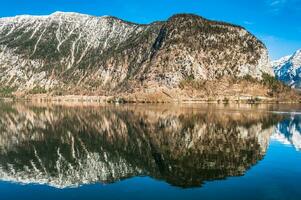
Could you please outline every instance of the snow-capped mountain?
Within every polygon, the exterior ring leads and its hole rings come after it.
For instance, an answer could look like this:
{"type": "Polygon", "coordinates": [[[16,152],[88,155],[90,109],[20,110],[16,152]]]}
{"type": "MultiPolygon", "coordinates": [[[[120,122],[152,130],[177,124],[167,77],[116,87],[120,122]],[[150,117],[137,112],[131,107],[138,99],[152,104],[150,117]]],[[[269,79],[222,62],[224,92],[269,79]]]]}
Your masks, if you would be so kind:
{"type": "Polygon", "coordinates": [[[294,88],[301,88],[301,49],[300,49],[290,56],[286,56],[276,61],[273,61],[272,64],[275,74],[277,79],[294,88]]]}
{"type": "MultiPolygon", "coordinates": [[[[264,44],[242,27],[222,22],[208,20],[195,15],[185,14],[174,15],[167,20],[144,25],[127,22],[110,16],[98,17],[74,13],[57,12],[48,16],[31,16],[27,15],[0,19],[0,93],[11,93],[21,95],[43,93],[55,95],[68,94],[73,94],[106,96],[136,93],[138,97],[155,95],[170,98],[163,90],[173,91],[176,95],[180,96],[188,92],[180,88],[181,84],[187,80],[200,81],[221,81],[223,77],[236,80],[240,77],[249,76],[260,79],[263,73],[272,74],[267,50],[264,44]]],[[[222,88],[220,84],[210,84],[219,86],[215,89],[211,88],[203,92],[206,98],[212,89],[217,93],[224,94],[227,89],[237,93],[248,94],[244,85],[240,87],[242,91],[238,92],[237,86],[231,88],[227,82],[222,88]]],[[[209,87],[202,87],[204,90],[209,87]]],[[[192,96],[196,94],[188,94],[192,96]]]]}

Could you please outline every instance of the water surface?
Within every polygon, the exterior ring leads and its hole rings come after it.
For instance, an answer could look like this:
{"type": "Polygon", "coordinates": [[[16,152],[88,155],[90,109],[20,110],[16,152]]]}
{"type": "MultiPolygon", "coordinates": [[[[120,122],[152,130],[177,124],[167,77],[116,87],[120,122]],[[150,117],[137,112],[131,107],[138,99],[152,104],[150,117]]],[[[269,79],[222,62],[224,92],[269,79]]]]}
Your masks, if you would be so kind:
{"type": "Polygon", "coordinates": [[[286,199],[298,199],[301,194],[298,183],[301,178],[301,124],[300,107],[295,105],[190,105],[108,105],[104,106],[94,105],[58,105],[23,103],[0,103],[0,199],[121,199],[286,199]]]}

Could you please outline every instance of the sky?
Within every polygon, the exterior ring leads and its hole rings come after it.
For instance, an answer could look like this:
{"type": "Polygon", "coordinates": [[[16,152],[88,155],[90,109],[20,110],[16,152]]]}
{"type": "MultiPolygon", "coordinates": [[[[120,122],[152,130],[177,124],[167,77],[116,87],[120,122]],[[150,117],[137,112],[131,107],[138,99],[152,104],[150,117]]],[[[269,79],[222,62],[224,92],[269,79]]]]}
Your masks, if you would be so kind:
{"type": "Polygon", "coordinates": [[[298,49],[301,49],[301,0],[151,0],[147,1],[141,0],[0,0],[1,5],[0,10],[0,17],[6,17],[24,14],[39,15],[47,15],[57,11],[61,11],[76,12],[99,16],[108,15],[118,17],[128,21],[139,23],[148,23],[160,20],[165,20],[174,14],[181,13],[191,13],[199,15],[209,19],[229,22],[243,26],[265,43],[270,53],[271,59],[277,59],[283,56],[291,54],[298,49]]]}

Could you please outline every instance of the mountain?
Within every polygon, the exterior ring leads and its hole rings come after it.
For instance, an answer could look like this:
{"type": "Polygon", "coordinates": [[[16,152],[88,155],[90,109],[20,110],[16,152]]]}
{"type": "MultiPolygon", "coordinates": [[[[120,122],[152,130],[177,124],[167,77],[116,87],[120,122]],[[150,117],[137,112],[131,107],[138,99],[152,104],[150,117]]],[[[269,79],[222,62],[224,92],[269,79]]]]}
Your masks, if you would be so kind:
{"type": "Polygon", "coordinates": [[[272,62],[272,65],[277,79],[294,88],[301,88],[301,49],[300,49],[290,56],[286,56],[276,61],[272,62]]]}
{"type": "Polygon", "coordinates": [[[146,109],[138,105],[122,106],[81,107],[63,106],[24,105],[20,104],[11,105],[0,103],[1,107],[0,118],[0,180],[29,184],[46,184],[57,188],[76,187],[86,184],[97,183],[111,183],[137,176],[147,176],[164,181],[172,185],[185,188],[198,187],[208,181],[224,179],[230,176],[241,176],[251,167],[264,157],[269,143],[269,138],[281,116],[248,108],[248,112],[236,111],[232,108],[224,109],[215,109],[211,106],[194,108],[175,105],[163,105],[159,107],[150,106],[146,109]]]}
{"type": "Polygon", "coordinates": [[[113,97],[118,97],[136,101],[156,100],[169,101],[188,99],[217,99],[247,97],[270,97],[272,92],[268,86],[262,84],[262,75],[273,75],[265,45],[242,27],[222,22],[213,21],[191,14],[180,14],[172,16],[166,21],[160,21],[145,25],[127,22],[111,16],[97,17],[75,13],[56,12],[48,16],[30,16],[26,15],[0,19],[0,93],[4,96],[14,95],[21,96],[41,94],[46,94],[51,96],[66,95],[81,95],[113,97]]]}

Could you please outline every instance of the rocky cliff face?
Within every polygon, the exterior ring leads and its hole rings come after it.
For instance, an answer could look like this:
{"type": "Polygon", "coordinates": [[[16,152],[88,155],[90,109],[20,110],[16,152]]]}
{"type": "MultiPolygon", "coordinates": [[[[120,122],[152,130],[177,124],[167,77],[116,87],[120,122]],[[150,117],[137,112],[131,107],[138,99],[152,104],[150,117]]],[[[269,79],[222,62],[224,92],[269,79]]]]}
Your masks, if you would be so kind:
{"type": "Polygon", "coordinates": [[[137,106],[121,107],[95,107],[89,108],[47,107],[25,106],[21,104],[13,105],[1,104],[0,121],[0,180],[28,183],[46,184],[57,188],[73,187],[97,182],[110,183],[123,179],[136,176],[148,176],[165,181],[173,185],[181,187],[194,187],[202,185],[204,181],[222,179],[231,176],[238,176],[243,175],[245,171],[262,159],[265,154],[273,128],[279,119],[271,113],[254,111],[240,112],[220,110],[209,107],[195,109],[176,106],[172,107],[141,107],[137,106]]]}
{"type": "Polygon", "coordinates": [[[274,69],[277,80],[278,79],[291,87],[299,89],[301,88],[301,50],[297,50],[294,54],[290,56],[286,56],[278,60],[272,62],[272,65],[274,69]]]}
{"type": "MultiPolygon", "coordinates": [[[[172,90],[184,90],[179,86],[186,81],[209,82],[225,78],[236,79],[248,76],[261,79],[263,73],[272,74],[267,51],[265,45],[242,27],[220,22],[212,21],[193,15],[183,14],[174,16],[165,21],[144,25],[129,23],[113,17],[96,17],[74,13],[67,13],[57,12],[48,16],[21,16],[0,19],[0,85],[2,93],[27,94],[46,93],[54,95],[69,94],[82,94],[110,96],[115,95],[141,93],[162,93],[163,89],[172,90]]],[[[206,89],[205,85],[202,90],[206,89]]]]}

